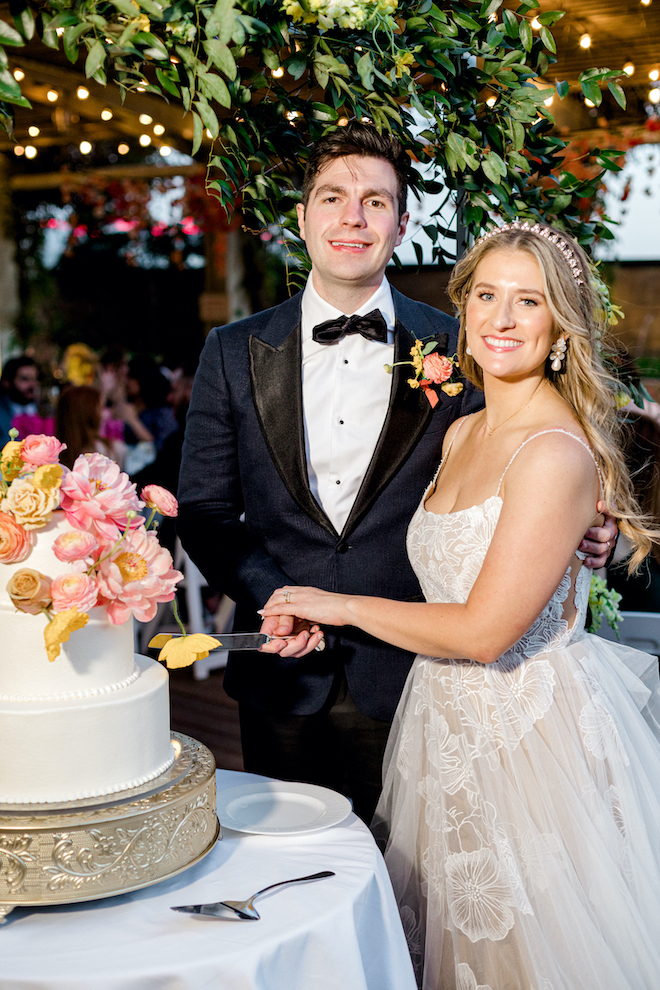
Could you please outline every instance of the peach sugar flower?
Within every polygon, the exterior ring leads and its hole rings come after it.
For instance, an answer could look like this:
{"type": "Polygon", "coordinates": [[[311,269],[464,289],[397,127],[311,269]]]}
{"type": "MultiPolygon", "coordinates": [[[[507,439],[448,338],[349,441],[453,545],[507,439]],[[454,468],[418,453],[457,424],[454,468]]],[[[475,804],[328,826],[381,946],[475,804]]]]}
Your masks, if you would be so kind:
{"type": "Polygon", "coordinates": [[[178,516],[178,502],[174,495],[166,489],[154,484],[143,487],[140,497],[148,507],[155,510],[163,516],[174,517],[178,516]]]}
{"type": "Polygon", "coordinates": [[[99,549],[98,541],[93,534],[85,530],[72,530],[59,535],[53,545],[53,551],[58,560],[68,562],[87,559],[90,564],[92,554],[99,549]]]}
{"type": "Polygon", "coordinates": [[[32,614],[37,614],[50,605],[51,599],[49,579],[38,571],[28,568],[23,568],[13,574],[6,586],[7,593],[17,609],[32,614]]]}
{"type": "Polygon", "coordinates": [[[96,585],[92,578],[85,573],[71,572],[54,578],[50,588],[53,612],[59,613],[76,607],[80,613],[86,613],[97,604],[98,593],[96,585]]]}
{"type": "Polygon", "coordinates": [[[31,434],[20,443],[20,455],[25,464],[32,467],[57,463],[61,452],[68,446],[58,441],[56,437],[41,434],[37,435],[31,434]]]}
{"type": "Polygon", "coordinates": [[[59,489],[61,481],[62,469],[60,465],[38,466],[31,480],[27,478],[16,478],[9,487],[6,495],[0,504],[0,510],[12,515],[17,523],[27,530],[41,528],[51,521],[53,510],[57,508],[59,503],[59,489]]]}
{"type": "Polygon", "coordinates": [[[156,615],[157,603],[171,601],[174,596],[176,583],[182,578],[182,573],[172,568],[172,558],[168,550],[161,547],[154,532],[141,527],[128,533],[110,557],[100,560],[96,579],[99,595],[99,604],[107,604],[108,615],[113,624],[122,624],[133,614],[139,621],[149,621],[156,615]]]}
{"type": "MultiPolygon", "coordinates": [[[[68,521],[74,528],[90,531],[104,543],[115,542],[129,523],[128,512],[138,512],[143,507],[127,474],[121,472],[117,464],[104,455],[93,453],[80,455],[76,460],[72,470],[68,471],[62,483],[61,506],[66,513],[68,521]]],[[[139,518],[133,525],[141,525],[139,518]]]]}
{"type": "Polygon", "coordinates": [[[32,546],[30,532],[18,524],[11,515],[0,511],[0,562],[8,564],[23,561],[29,554],[32,546]]]}

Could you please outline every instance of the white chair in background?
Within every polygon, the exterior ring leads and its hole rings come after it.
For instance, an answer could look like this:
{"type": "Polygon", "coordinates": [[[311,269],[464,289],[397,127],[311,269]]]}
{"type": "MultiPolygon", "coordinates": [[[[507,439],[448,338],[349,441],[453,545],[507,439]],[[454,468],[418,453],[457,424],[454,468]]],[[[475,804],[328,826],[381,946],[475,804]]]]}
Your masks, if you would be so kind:
{"type": "Polygon", "coordinates": [[[660,657],[660,613],[633,611],[621,611],[623,621],[619,623],[618,638],[615,631],[608,626],[604,619],[597,635],[607,640],[620,643],[660,657]]]}

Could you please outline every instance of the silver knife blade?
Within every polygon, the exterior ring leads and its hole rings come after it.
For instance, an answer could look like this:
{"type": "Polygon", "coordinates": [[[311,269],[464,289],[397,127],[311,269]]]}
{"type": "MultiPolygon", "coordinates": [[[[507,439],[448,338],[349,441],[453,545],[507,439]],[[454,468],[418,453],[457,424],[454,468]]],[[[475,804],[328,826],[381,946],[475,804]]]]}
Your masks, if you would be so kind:
{"type": "MultiPolygon", "coordinates": [[[[226,634],[213,634],[221,645],[209,652],[213,653],[223,651],[238,651],[255,650],[274,639],[293,639],[293,636],[274,637],[261,633],[230,633],[226,634]]],[[[170,639],[180,637],[181,633],[169,633],[165,634],[158,634],[151,639],[148,644],[148,648],[161,649],[170,639]]],[[[325,648],[325,640],[321,640],[320,644],[315,648],[317,652],[322,652],[325,648]]]]}

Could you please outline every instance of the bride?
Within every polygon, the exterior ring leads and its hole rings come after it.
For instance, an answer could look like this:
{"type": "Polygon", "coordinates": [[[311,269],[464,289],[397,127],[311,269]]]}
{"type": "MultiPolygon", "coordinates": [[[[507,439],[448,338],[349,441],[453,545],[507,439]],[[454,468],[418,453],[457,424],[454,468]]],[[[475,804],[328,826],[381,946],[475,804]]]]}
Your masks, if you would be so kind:
{"type": "Polygon", "coordinates": [[[584,633],[590,574],[576,549],[586,528],[598,522],[593,506],[603,497],[634,548],[630,566],[637,566],[658,536],[636,506],[619,445],[611,379],[597,352],[599,302],[588,278],[588,263],[579,246],[546,226],[512,223],[481,239],[453,271],[449,292],[460,314],[459,358],[464,374],[485,390],[486,409],[457,422],[446,436],[442,464],[410,524],[407,546],[427,603],[406,603],[292,586],[275,591],[263,613],[287,613],[328,625],[350,624],[419,655],[408,679],[389,740],[377,820],[387,831],[386,859],[421,985],[427,990],[652,990],[660,986],[660,747],[652,707],[658,704],[657,659],[584,633]],[[542,560],[530,553],[542,534],[548,548],[542,560]]]}

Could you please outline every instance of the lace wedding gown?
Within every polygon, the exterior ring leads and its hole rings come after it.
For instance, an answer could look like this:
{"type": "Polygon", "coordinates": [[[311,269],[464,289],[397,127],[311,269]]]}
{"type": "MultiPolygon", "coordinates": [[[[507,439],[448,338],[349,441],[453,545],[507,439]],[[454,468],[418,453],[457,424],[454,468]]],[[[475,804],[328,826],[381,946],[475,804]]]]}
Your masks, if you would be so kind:
{"type": "MultiPolygon", "coordinates": [[[[553,597],[526,635],[493,664],[418,656],[405,687],[388,745],[384,789],[376,815],[389,833],[386,858],[419,980],[425,990],[654,990],[660,989],[660,746],[654,714],[658,716],[657,659],[583,632],[591,574],[576,557],[553,597]]],[[[421,502],[407,534],[409,555],[428,601],[465,603],[483,562],[503,505],[498,493],[477,506],[444,515],[430,513],[421,502]]]]}

